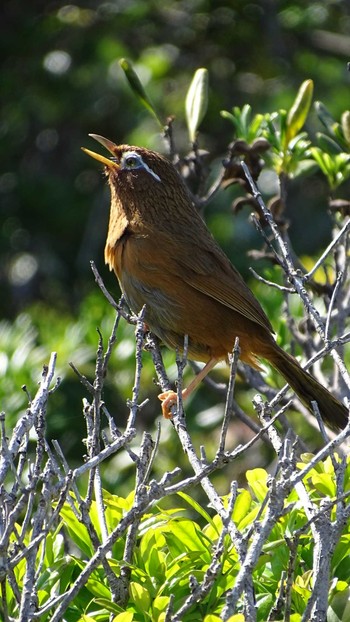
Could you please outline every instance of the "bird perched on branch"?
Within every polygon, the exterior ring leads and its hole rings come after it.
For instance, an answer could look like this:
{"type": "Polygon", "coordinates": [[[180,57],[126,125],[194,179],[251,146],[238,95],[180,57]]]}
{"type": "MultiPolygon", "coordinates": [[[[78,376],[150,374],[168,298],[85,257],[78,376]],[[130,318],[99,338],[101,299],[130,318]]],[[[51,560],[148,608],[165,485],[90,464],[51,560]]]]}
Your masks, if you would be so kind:
{"type": "MultiPolygon", "coordinates": [[[[86,153],[104,164],[111,192],[111,203],[109,225],[105,251],[105,261],[115,273],[130,308],[137,314],[146,304],[145,321],[149,328],[169,348],[183,350],[184,336],[188,335],[188,355],[190,359],[206,362],[205,366],[183,393],[184,399],[218,361],[226,359],[238,336],[242,361],[259,369],[258,359],[263,358],[279,371],[308,409],[313,413],[311,401],[316,401],[323,419],[333,429],[344,428],[348,420],[348,411],[335,397],[301,367],[297,361],[276,344],[270,322],[259,303],[238,272],[215,241],[196,209],[184,182],[171,162],[156,152],[136,146],[118,145],[103,137],[90,134],[109,151],[112,157],[108,158],[85,148],[86,153]]],[[[177,395],[173,392],[161,393],[163,415],[168,417],[177,395]]]]}

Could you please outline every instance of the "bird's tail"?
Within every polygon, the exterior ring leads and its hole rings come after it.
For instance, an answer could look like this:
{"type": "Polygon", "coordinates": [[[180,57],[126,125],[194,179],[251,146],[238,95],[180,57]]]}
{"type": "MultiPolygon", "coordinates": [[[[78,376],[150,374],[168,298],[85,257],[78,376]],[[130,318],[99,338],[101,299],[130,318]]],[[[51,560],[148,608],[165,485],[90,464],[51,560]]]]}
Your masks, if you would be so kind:
{"type": "Polygon", "coordinates": [[[299,398],[313,415],[311,401],[316,401],[322,418],[327,425],[334,430],[342,429],[347,425],[349,417],[348,409],[341,403],[324,387],[312,376],[303,369],[295,359],[275,344],[273,351],[269,353],[269,361],[281,374],[295,392],[299,398]]]}

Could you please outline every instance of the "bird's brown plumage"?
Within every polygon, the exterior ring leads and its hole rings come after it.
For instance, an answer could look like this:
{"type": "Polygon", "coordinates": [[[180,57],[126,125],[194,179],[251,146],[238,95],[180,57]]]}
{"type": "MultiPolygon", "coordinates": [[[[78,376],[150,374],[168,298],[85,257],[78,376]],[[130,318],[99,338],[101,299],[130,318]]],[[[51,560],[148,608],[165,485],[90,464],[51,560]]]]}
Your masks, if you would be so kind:
{"type": "Polygon", "coordinates": [[[271,325],[261,306],[240,275],[213,238],[194,205],[184,182],[172,164],[160,154],[140,147],[125,145],[118,146],[103,138],[92,135],[110,150],[113,156],[110,160],[86,150],[91,155],[105,164],[111,192],[111,206],[108,233],[105,249],[105,261],[116,273],[122,290],[132,310],[137,313],[146,304],[146,321],[150,329],[170,348],[183,348],[184,336],[188,334],[188,354],[190,358],[206,362],[225,359],[238,336],[242,360],[257,368],[259,358],[265,358],[281,373],[303,402],[312,412],[311,401],[317,400],[323,419],[334,429],[345,427],[348,419],[347,409],[310,375],[302,369],[298,362],[279,347],[273,338],[271,325]]]}

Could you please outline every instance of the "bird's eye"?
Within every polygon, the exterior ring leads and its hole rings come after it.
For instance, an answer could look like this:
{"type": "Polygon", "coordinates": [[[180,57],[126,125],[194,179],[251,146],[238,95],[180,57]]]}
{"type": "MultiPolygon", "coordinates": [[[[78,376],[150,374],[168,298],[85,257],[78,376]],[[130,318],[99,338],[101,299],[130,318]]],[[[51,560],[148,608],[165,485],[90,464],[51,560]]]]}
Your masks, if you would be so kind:
{"type": "Polygon", "coordinates": [[[127,168],[132,169],[140,166],[139,158],[138,158],[135,156],[127,156],[124,161],[127,168]]]}
{"type": "Polygon", "coordinates": [[[160,177],[149,167],[147,163],[143,160],[141,155],[137,153],[132,151],[128,151],[123,155],[121,164],[124,169],[128,170],[143,169],[144,172],[150,175],[155,179],[160,182],[160,177]]]}

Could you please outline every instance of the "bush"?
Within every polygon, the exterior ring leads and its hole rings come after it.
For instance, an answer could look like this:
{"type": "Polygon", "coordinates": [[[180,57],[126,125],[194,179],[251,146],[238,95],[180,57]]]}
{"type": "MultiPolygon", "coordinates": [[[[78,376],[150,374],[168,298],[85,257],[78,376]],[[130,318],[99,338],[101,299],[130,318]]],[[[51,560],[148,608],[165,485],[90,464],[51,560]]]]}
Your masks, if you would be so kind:
{"type": "MultiPolygon", "coordinates": [[[[1,498],[0,514],[2,563],[0,575],[2,616],[4,620],[106,620],[129,621],[252,620],[346,620],[349,615],[349,464],[340,446],[350,435],[350,424],[330,441],[321,422],[317,440],[314,428],[306,428],[316,453],[312,454],[293,428],[306,430],[297,413],[305,415],[302,405],[293,400],[294,421],[287,422],[285,392],[273,388],[275,376],[270,373],[268,386],[260,374],[238,363],[238,348],[233,351],[222,429],[196,451],[198,433],[185,416],[180,402],[171,423],[160,422],[154,435],[137,429],[138,414],[149,406],[139,397],[144,347],[151,355],[157,380],[163,391],[170,386],[159,345],[152,335],[145,334],[142,317],[130,316],[122,304],[113,303],[117,313],[106,346],[100,330],[93,382],[75,368],[75,372],[89,397],[83,399],[85,457],[75,457],[72,469],[58,441],[47,441],[48,406],[60,391],[59,381],[55,382],[56,354],[52,354],[42,373],[40,384],[25,413],[20,413],[15,426],[7,425],[4,414],[1,420],[2,439],[0,468],[1,498]],[[117,426],[104,393],[107,370],[112,366],[118,331],[125,331],[125,318],[136,330],[136,358],[132,392],[127,404],[126,420],[117,426]],[[275,465],[269,469],[247,468],[242,487],[230,469],[244,456],[248,461],[260,442],[274,451],[275,465]],[[116,496],[103,487],[102,481],[117,481],[129,469],[135,481],[121,484],[116,496]],[[257,394],[249,401],[245,392],[234,394],[237,372],[257,394]],[[259,422],[245,415],[254,406],[259,422]],[[232,436],[239,429],[243,441],[238,445],[232,436]],[[216,487],[214,477],[223,474],[216,487]],[[224,483],[223,497],[217,490],[224,483]],[[196,499],[199,486],[203,495],[196,499]]],[[[280,320],[279,339],[284,346],[292,342],[297,353],[306,353],[319,379],[339,396],[350,386],[343,351],[347,341],[349,277],[348,260],[348,202],[334,194],[350,174],[348,113],[344,113],[340,124],[333,121],[320,103],[317,110],[328,132],[317,136],[318,147],[302,129],[311,107],[312,82],[304,82],[289,111],[253,116],[248,106],[225,114],[235,129],[235,141],[229,146],[229,157],[208,193],[195,196],[200,207],[209,202],[220,186],[238,182],[248,193],[234,202],[235,211],[247,204],[254,208],[253,220],[265,241],[260,254],[266,264],[265,278],[258,277],[258,292],[265,291],[266,307],[280,320]],[[313,174],[319,165],[330,186],[329,207],[333,234],[331,244],[306,269],[294,256],[288,237],[285,210],[290,179],[313,174]],[[279,178],[281,191],[266,207],[254,184],[263,167],[279,178]],[[330,352],[336,370],[317,364],[330,352]]],[[[11,397],[18,382],[33,383],[32,365],[44,355],[28,323],[25,344],[20,321],[9,340],[3,336],[5,369],[9,376],[7,407],[17,412],[21,404],[11,397]],[[20,372],[14,362],[13,345],[18,342],[22,347],[20,372]]],[[[82,321],[72,332],[77,359],[91,378],[91,323],[82,321]]],[[[203,71],[191,91],[188,125],[194,138],[205,107],[205,87],[203,71]]],[[[203,156],[195,139],[191,153],[178,164],[195,189],[202,188],[195,173],[203,174],[203,156]]],[[[181,387],[184,361],[177,357],[178,381],[181,387]]],[[[136,82],[128,64],[124,66],[144,99],[141,85],[136,82]]],[[[172,147],[172,126],[166,129],[167,140],[172,147]]],[[[94,267],[96,280],[104,287],[94,267]]]]}

